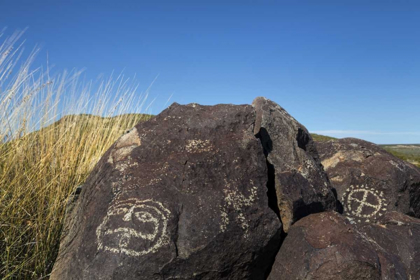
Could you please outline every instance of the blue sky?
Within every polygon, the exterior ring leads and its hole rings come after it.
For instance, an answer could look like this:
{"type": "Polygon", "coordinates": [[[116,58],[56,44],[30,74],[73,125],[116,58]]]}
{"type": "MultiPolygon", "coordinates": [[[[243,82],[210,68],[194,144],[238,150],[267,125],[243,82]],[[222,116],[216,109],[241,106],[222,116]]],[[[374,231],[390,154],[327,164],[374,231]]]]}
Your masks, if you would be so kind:
{"type": "Polygon", "coordinates": [[[249,104],[257,96],[264,96],[280,104],[311,131],[338,137],[352,136],[378,143],[420,143],[420,1],[414,1],[216,1],[127,1],[17,0],[0,0],[0,29],[6,26],[9,33],[28,27],[24,35],[26,48],[37,45],[43,47],[36,63],[45,64],[47,51],[50,63],[55,65],[55,70],[83,68],[88,78],[124,71],[126,76],[137,76],[141,89],[146,89],[158,75],[150,94],[156,98],[152,113],[160,113],[171,94],[171,101],[183,104],[193,102],[210,105],[220,103],[249,104]]]}

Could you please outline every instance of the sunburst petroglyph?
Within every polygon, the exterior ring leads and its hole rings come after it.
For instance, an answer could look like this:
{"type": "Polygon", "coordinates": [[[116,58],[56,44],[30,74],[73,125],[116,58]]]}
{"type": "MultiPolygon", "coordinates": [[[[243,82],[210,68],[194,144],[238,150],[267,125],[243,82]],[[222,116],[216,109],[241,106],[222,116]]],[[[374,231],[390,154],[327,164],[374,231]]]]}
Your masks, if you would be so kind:
{"type": "Polygon", "coordinates": [[[376,190],[363,185],[359,186],[355,186],[351,185],[344,193],[342,197],[342,201],[344,206],[344,214],[347,215],[349,220],[355,222],[375,222],[378,217],[382,216],[387,209],[387,202],[382,191],[376,190]]]}
{"type": "Polygon", "coordinates": [[[168,219],[171,213],[169,210],[164,207],[162,203],[150,199],[144,200],[132,199],[128,199],[124,201],[118,202],[110,207],[103,221],[98,227],[96,231],[98,246],[98,250],[108,251],[108,252],[125,254],[131,256],[140,256],[155,252],[164,245],[168,244],[169,240],[167,229],[168,219]]]}

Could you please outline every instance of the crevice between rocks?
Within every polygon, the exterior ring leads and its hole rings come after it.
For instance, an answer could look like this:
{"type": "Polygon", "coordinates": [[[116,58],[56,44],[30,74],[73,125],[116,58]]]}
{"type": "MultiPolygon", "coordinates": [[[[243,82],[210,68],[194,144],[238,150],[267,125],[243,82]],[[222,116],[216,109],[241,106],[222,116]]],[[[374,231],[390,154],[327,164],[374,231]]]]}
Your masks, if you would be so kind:
{"type": "Polygon", "coordinates": [[[259,132],[254,136],[260,140],[266,160],[267,170],[267,190],[268,204],[269,208],[273,210],[273,211],[277,216],[281,223],[280,211],[278,207],[277,195],[275,185],[275,166],[268,161],[268,156],[272,149],[272,141],[266,129],[261,127],[259,132]]]}
{"type": "Polygon", "coordinates": [[[269,264],[267,267],[267,269],[264,274],[264,279],[268,279],[269,275],[271,274],[272,268],[275,262],[275,260],[285,239],[287,237],[287,233],[282,229],[281,228],[280,239],[280,240],[278,244],[274,244],[271,246],[277,246],[276,251],[275,249],[275,254],[273,254],[273,257],[269,260],[269,264]]]}
{"type": "MultiPolygon", "coordinates": [[[[268,161],[268,155],[272,150],[273,146],[271,138],[268,132],[265,128],[261,127],[259,132],[254,136],[260,140],[266,160],[267,170],[267,185],[266,183],[267,191],[268,205],[271,210],[275,213],[281,223],[282,222],[279,209],[275,184],[275,166],[268,161]]],[[[269,258],[266,259],[268,263],[267,268],[264,274],[264,279],[268,278],[270,274],[275,261],[277,255],[280,249],[283,242],[287,235],[281,227],[279,239],[275,238],[269,242],[271,243],[267,247],[277,247],[273,249],[273,255],[269,258]]]]}
{"type": "Polygon", "coordinates": [[[178,212],[176,224],[175,235],[173,241],[175,248],[175,258],[178,258],[179,256],[179,248],[178,244],[179,238],[179,233],[180,221],[182,217],[183,213],[183,206],[181,203],[179,210],[178,208],[178,212]]]}
{"type": "Polygon", "coordinates": [[[296,137],[296,140],[298,144],[298,147],[304,150],[305,151],[307,150],[307,146],[310,141],[310,137],[309,136],[303,129],[299,128],[298,129],[298,133],[296,137]]]}
{"type": "Polygon", "coordinates": [[[275,185],[275,170],[274,165],[268,162],[267,158],[266,160],[268,177],[267,186],[268,205],[270,209],[272,209],[279,219],[281,222],[280,211],[278,207],[278,203],[275,185]]]}

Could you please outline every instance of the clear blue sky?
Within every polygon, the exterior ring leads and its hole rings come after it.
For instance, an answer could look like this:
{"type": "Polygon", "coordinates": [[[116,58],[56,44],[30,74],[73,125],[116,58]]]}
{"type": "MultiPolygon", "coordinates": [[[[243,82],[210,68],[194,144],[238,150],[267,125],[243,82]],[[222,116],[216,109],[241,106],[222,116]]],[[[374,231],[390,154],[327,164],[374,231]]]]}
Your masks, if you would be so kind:
{"type": "Polygon", "coordinates": [[[352,136],[379,143],[420,143],[420,1],[359,1],[355,0],[313,1],[137,1],[117,0],[113,1],[31,0],[0,0],[0,29],[7,26],[9,32],[29,27],[24,36],[27,47],[38,44],[43,48],[38,61],[45,64],[46,51],[57,70],[79,68],[86,68],[86,75],[94,79],[98,74],[124,71],[128,77],[136,74],[143,90],[159,75],[150,93],[157,98],[152,113],[159,113],[168,98],[173,93],[172,100],[182,104],[194,102],[204,104],[229,103],[240,104],[251,103],[255,96],[264,96],[277,102],[311,131],[339,137],[352,136]]]}

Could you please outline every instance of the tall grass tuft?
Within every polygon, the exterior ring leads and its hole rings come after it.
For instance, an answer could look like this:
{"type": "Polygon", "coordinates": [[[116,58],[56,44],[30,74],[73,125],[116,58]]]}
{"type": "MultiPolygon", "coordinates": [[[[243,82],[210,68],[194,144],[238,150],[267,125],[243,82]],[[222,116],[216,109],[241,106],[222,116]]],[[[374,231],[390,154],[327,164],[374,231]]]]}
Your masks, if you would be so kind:
{"type": "Polygon", "coordinates": [[[149,116],[140,114],[127,114],[127,112],[138,112],[146,100],[147,92],[137,96],[137,87],[121,76],[108,80],[102,79],[97,83],[82,83],[79,72],[64,73],[50,78],[49,69],[31,67],[37,51],[32,51],[22,64],[23,45],[19,43],[22,32],[18,32],[9,37],[0,32],[0,67],[0,279],[43,279],[48,277],[57,254],[67,200],[78,185],[82,184],[100,157],[123,132],[149,116]]]}

